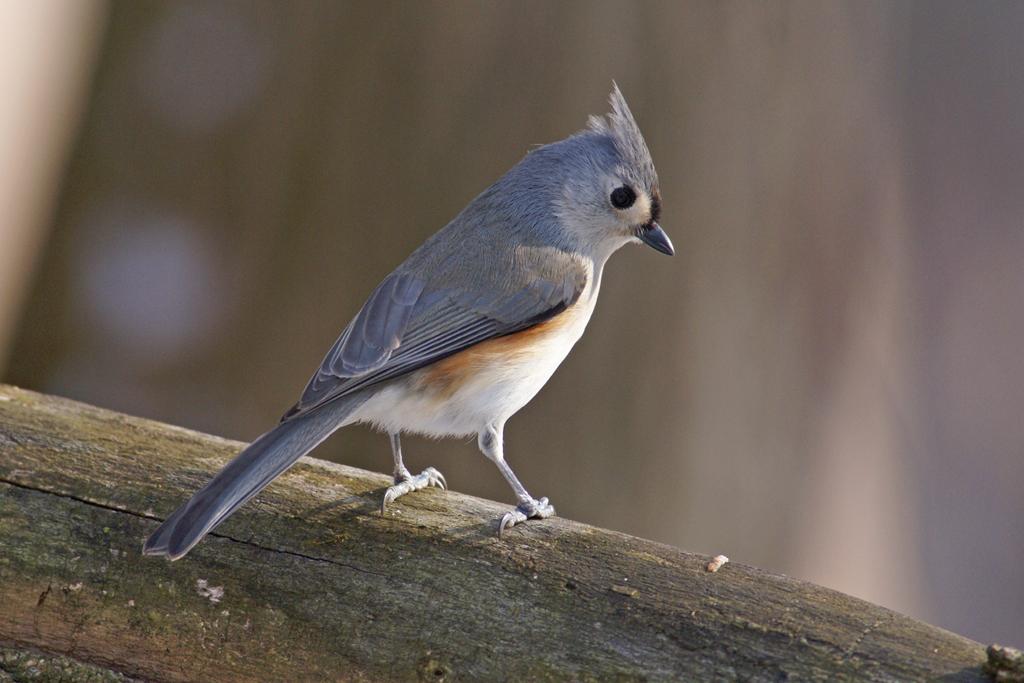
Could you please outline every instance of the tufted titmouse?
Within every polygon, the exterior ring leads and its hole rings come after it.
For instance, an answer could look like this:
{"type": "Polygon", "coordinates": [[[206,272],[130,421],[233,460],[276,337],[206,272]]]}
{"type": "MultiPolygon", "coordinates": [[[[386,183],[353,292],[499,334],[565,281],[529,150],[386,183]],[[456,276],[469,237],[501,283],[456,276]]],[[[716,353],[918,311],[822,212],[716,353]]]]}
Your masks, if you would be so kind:
{"type": "Polygon", "coordinates": [[[610,96],[612,111],[605,117],[591,117],[587,128],[564,140],[537,148],[470,203],[456,218],[429,239],[379,285],[324,358],[299,399],[275,427],[258,438],[163,523],[144,545],[144,553],[179,559],[228,516],[336,430],[352,423],[368,423],[389,434],[394,458],[394,485],[386,491],[381,509],[402,495],[431,485],[446,487],[444,477],[432,467],[414,477],[403,464],[399,436],[404,431],[437,437],[477,435],[481,452],[495,463],[514,491],[519,504],[500,519],[499,533],[530,518],[547,518],[555,513],[547,498],[533,499],[506,463],[503,451],[503,424],[540,390],[582,334],[596,304],[605,260],[624,244],[640,241],[669,256],[674,253],[671,241],[659,225],[660,201],[657,176],[647,146],[617,85],[610,96]]]}

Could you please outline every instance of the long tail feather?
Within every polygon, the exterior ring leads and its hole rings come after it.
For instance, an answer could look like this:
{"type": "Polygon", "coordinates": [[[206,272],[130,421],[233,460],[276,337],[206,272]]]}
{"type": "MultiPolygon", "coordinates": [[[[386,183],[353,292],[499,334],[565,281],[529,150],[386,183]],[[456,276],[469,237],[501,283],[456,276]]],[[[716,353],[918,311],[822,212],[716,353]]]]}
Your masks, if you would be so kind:
{"type": "Polygon", "coordinates": [[[164,555],[175,561],[183,556],[207,534],[236,510],[346,422],[346,418],[366,399],[357,395],[337,400],[286,420],[258,438],[242,451],[203,488],[169,517],[145,542],[143,552],[148,555],[164,555]]]}

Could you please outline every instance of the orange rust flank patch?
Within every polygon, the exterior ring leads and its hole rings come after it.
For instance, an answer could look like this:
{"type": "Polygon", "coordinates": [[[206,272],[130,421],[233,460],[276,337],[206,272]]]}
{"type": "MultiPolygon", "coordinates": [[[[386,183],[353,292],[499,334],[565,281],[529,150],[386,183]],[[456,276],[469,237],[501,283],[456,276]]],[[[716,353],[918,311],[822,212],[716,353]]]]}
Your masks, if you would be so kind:
{"type": "Polygon", "coordinates": [[[536,351],[541,343],[569,323],[574,316],[569,309],[549,320],[512,334],[482,342],[421,369],[417,384],[421,387],[431,389],[445,398],[449,398],[478,373],[493,367],[509,364],[536,351]]]}

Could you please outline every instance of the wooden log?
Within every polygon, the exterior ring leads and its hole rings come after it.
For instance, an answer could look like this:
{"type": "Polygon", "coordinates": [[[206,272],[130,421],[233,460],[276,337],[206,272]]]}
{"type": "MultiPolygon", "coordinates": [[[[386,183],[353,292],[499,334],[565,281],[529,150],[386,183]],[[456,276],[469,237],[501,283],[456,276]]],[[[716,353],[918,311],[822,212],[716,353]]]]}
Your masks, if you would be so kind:
{"type": "Polygon", "coordinates": [[[36,650],[115,673],[157,681],[214,680],[510,680],[866,680],[983,679],[984,648],[978,643],[835,591],[733,562],[708,573],[709,557],[559,518],[515,527],[499,540],[494,522],[508,506],[436,489],[405,496],[383,517],[378,506],[389,477],[306,458],[178,562],[140,556],[142,539],[242,446],[238,443],[15,388],[0,385],[0,645],[12,652],[36,650]]]}

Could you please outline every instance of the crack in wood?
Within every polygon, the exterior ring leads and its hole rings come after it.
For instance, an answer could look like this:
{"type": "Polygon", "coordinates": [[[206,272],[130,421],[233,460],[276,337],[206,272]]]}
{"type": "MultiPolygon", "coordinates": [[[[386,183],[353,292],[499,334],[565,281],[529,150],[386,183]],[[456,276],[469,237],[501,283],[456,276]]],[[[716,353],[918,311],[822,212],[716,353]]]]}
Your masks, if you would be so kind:
{"type": "MultiPolygon", "coordinates": [[[[259,549],[263,551],[296,557],[313,562],[324,563],[337,566],[365,574],[392,580],[398,580],[394,575],[378,572],[330,558],[318,557],[287,549],[270,547],[250,540],[240,539],[219,532],[210,532],[208,536],[259,549]]],[[[156,516],[110,505],[66,493],[42,488],[0,477],[0,484],[4,484],[20,489],[71,500],[89,506],[146,520],[162,522],[163,520],[156,516]]],[[[39,605],[42,604],[43,596],[41,596],[39,605]]]]}
{"type": "Polygon", "coordinates": [[[46,599],[50,594],[52,590],[52,583],[48,583],[48,584],[45,590],[41,592],[36,604],[37,608],[42,607],[46,599]]]}
{"type": "Polygon", "coordinates": [[[866,627],[843,652],[843,660],[846,661],[850,659],[854,656],[857,647],[863,642],[865,638],[883,624],[891,622],[895,618],[895,614],[890,614],[885,617],[876,619],[873,623],[866,627]]]}

